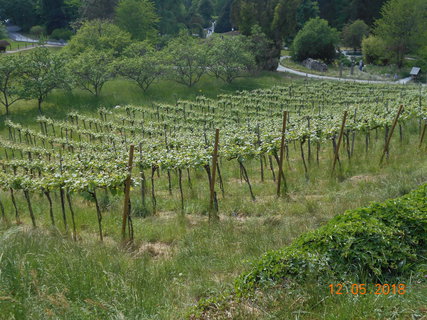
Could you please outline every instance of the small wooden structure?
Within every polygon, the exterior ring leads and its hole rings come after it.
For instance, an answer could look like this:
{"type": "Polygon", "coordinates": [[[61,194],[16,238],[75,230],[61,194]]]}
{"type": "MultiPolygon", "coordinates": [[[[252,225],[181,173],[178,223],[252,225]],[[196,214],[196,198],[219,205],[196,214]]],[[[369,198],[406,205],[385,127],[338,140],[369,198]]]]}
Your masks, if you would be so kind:
{"type": "Polygon", "coordinates": [[[410,73],[410,77],[411,76],[413,80],[415,80],[419,78],[421,72],[421,68],[417,67],[413,67],[410,73]]]}
{"type": "Polygon", "coordinates": [[[8,41],[4,40],[0,40],[0,52],[6,52],[7,47],[11,46],[10,45],[10,43],[8,41]]]}

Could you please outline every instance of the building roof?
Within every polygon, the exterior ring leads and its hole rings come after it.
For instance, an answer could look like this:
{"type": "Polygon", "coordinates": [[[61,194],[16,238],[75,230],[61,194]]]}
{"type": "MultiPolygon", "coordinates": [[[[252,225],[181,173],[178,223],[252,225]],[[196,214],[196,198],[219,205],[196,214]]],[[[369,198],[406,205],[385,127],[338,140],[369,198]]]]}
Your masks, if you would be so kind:
{"type": "Polygon", "coordinates": [[[421,69],[422,68],[417,67],[413,67],[410,73],[411,76],[417,76],[419,73],[421,69]]]}

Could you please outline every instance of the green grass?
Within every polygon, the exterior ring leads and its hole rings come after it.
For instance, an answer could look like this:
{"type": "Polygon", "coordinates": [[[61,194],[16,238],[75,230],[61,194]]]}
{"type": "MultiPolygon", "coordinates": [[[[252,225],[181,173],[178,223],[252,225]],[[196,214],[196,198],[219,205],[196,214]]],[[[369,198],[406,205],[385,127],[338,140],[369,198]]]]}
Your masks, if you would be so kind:
{"type": "MultiPolygon", "coordinates": [[[[118,79],[107,82],[99,97],[96,97],[87,92],[78,90],[74,90],[70,92],[62,90],[56,90],[52,92],[44,103],[42,107],[44,114],[49,117],[63,119],[67,113],[73,110],[89,114],[94,114],[99,106],[111,107],[117,105],[133,104],[138,105],[151,104],[155,102],[162,102],[171,104],[175,104],[177,99],[183,99],[192,100],[201,95],[213,98],[219,94],[230,93],[240,90],[251,90],[259,88],[268,88],[275,85],[286,84],[296,78],[288,75],[271,72],[263,72],[259,74],[237,79],[231,84],[227,84],[222,81],[209,76],[202,77],[201,81],[191,88],[185,86],[170,80],[163,80],[153,84],[145,93],[135,84],[126,80],[118,79]]],[[[33,100],[28,101],[22,100],[11,106],[10,110],[11,112],[10,119],[29,125],[34,124],[34,120],[38,115],[37,106],[37,102],[33,100]]],[[[4,108],[0,114],[0,133],[4,129],[5,111],[4,108]]]]}
{"type": "MultiPolygon", "coordinates": [[[[345,158],[338,181],[330,178],[329,166],[331,158],[327,148],[322,154],[320,168],[313,161],[310,167],[310,181],[305,181],[297,150],[290,149],[292,169],[286,168],[291,197],[282,199],[275,198],[275,185],[267,172],[265,182],[260,184],[258,176],[258,162],[247,164],[258,201],[251,202],[246,184],[240,183],[238,167],[232,163],[223,165],[223,174],[226,181],[226,198],[219,197],[221,221],[218,225],[207,223],[207,185],[204,171],[192,172],[193,184],[192,190],[185,182],[186,215],[180,215],[176,176],[173,181],[173,196],[168,195],[166,173],[157,182],[159,215],[133,219],[136,239],[135,245],[124,249],[120,245],[120,220],[122,197],[105,199],[104,228],[106,235],[104,245],[97,241],[96,214],[94,204],[83,198],[74,198],[79,240],[76,244],[51,227],[46,209],[47,201],[34,193],[32,198],[37,221],[40,227],[36,230],[29,229],[30,222],[23,194],[17,195],[23,226],[0,231],[0,245],[2,252],[0,263],[0,308],[4,311],[0,318],[35,319],[63,318],[72,319],[114,319],[122,317],[129,319],[181,319],[190,307],[200,299],[210,297],[231,289],[234,277],[249,268],[247,261],[254,260],[266,251],[283,247],[302,233],[319,227],[344,210],[403,195],[427,180],[427,164],[423,155],[412,141],[417,137],[416,126],[405,128],[403,144],[399,144],[397,136],[392,142],[391,157],[387,165],[379,168],[378,161],[383,139],[378,139],[369,154],[353,159],[351,163],[345,158]]],[[[283,308],[290,308],[296,312],[309,310],[308,319],[324,319],[325,311],[339,308],[344,316],[349,308],[373,310],[372,319],[381,319],[395,310],[399,311],[419,308],[422,291],[417,290],[403,299],[385,300],[380,310],[376,310],[373,299],[327,298],[326,289],[307,284],[297,290],[298,294],[284,298],[280,292],[271,293],[256,308],[267,307],[274,311],[271,317],[252,315],[252,319],[286,319],[283,308]]],[[[2,192],[1,197],[4,203],[9,223],[13,222],[12,207],[7,195],[2,192]]],[[[63,230],[58,200],[54,209],[59,230],[63,230]]],[[[363,155],[363,136],[356,141],[356,154],[363,155]]],[[[134,206],[139,190],[133,190],[134,206]]]]}
{"type": "MultiPolygon", "coordinates": [[[[87,197],[74,195],[78,240],[75,244],[64,232],[58,195],[54,195],[54,209],[57,228],[51,227],[47,211],[47,200],[37,193],[32,194],[32,202],[39,227],[35,231],[29,228],[30,222],[23,194],[17,194],[18,205],[23,225],[15,227],[13,210],[8,194],[0,193],[8,221],[0,220],[0,319],[181,319],[199,299],[214,296],[231,289],[234,277],[250,268],[247,261],[254,260],[266,251],[283,247],[302,233],[317,228],[345,210],[368,205],[370,201],[380,201],[403,195],[427,180],[427,163],[423,151],[418,149],[418,127],[416,123],[408,123],[404,128],[403,140],[400,145],[398,134],[392,139],[391,158],[383,167],[378,164],[383,141],[381,130],[377,139],[372,136],[372,149],[365,155],[363,135],[357,135],[355,157],[349,160],[344,156],[337,180],[330,176],[331,156],[330,146],[323,147],[319,167],[313,159],[309,167],[309,181],[304,176],[298,146],[290,145],[290,160],[286,170],[289,186],[289,198],[277,199],[270,171],[266,170],[265,182],[260,182],[258,161],[254,160],[246,163],[257,200],[251,201],[246,184],[241,182],[237,163],[229,162],[222,166],[226,192],[225,197],[219,196],[221,223],[211,224],[207,223],[208,191],[206,173],[200,170],[191,172],[193,184],[191,188],[184,173],[185,215],[181,215],[176,173],[172,174],[173,194],[169,195],[165,171],[156,180],[156,192],[158,196],[158,216],[133,217],[136,241],[133,246],[123,247],[120,243],[120,218],[123,201],[121,196],[107,198],[100,192],[104,218],[105,242],[98,243],[95,205],[87,197]]],[[[109,81],[99,98],[78,90],[71,92],[56,90],[48,98],[42,108],[47,116],[62,119],[71,109],[93,115],[99,106],[110,106],[129,104],[145,105],[155,102],[173,103],[178,99],[193,99],[198,95],[213,97],[221,93],[264,88],[300,80],[282,74],[265,72],[253,77],[241,78],[230,86],[210,77],[204,77],[193,89],[165,80],[155,84],[145,94],[132,83],[124,80],[109,81]]],[[[415,290],[403,300],[346,299],[330,298],[316,286],[307,284],[291,296],[274,291],[264,299],[258,307],[273,310],[264,319],[289,319],[286,309],[301,313],[307,311],[310,319],[325,319],[332,309],[341,311],[334,319],[344,319],[351,309],[364,310],[362,314],[375,319],[382,319],[397,310],[413,315],[419,314],[423,291],[415,290]]],[[[33,119],[38,115],[36,101],[21,101],[11,108],[11,119],[31,127],[37,127],[33,119]]],[[[132,190],[134,213],[140,212],[139,190],[132,190]]],[[[0,118],[0,134],[6,135],[3,114],[0,118]]],[[[263,319],[252,314],[240,319],[263,319]]]]}
{"type": "Polygon", "coordinates": [[[11,39],[5,39],[11,44],[7,49],[7,51],[13,51],[32,47],[37,46],[37,43],[35,43],[15,41],[11,39]]]}
{"type": "Polygon", "coordinates": [[[270,319],[272,314],[278,319],[291,318],[292,313],[299,313],[302,319],[315,319],[322,318],[321,313],[327,314],[327,319],[347,319],[348,309],[358,309],[356,318],[405,318],[409,316],[417,318],[427,311],[423,307],[423,297],[427,292],[427,282],[424,278],[427,266],[424,259],[426,253],[427,231],[427,184],[407,195],[381,203],[376,203],[364,208],[348,211],[335,217],[324,226],[314,231],[306,233],[294,241],[292,245],[276,251],[269,251],[253,263],[249,271],[236,278],[234,293],[213,298],[201,302],[194,312],[199,318],[223,318],[226,311],[234,318],[259,319],[270,319]],[[389,285],[392,289],[388,292],[375,284],[389,285]],[[343,285],[340,293],[337,284],[343,285]],[[329,290],[332,283],[334,294],[329,290]],[[363,293],[361,283],[366,287],[363,293]]]}

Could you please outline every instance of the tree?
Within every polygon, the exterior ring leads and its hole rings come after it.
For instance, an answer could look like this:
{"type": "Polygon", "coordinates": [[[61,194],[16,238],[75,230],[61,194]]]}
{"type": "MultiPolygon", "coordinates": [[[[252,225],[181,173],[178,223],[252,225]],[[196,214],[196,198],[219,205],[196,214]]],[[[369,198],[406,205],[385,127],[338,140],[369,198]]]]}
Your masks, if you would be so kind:
{"type": "Polygon", "coordinates": [[[319,13],[320,13],[319,7],[317,1],[309,0],[302,0],[301,4],[300,5],[297,10],[296,14],[297,26],[297,30],[301,30],[306,23],[308,21],[313,18],[315,18],[319,17],[319,13]]]}
{"type": "Polygon", "coordinates": [[[24,63],[25,67],[22,80],[26,99],[37,99],[39,112],[42,113],[42,108],[41,110],[42,103],[53,89],[64,86],[65,75],[63,59],[58,55],[50,52],[47,48],[41,47],[30,51],[27,55],[24,63]]]}
{"type": "Polygon", "coordinates": [[[66,27],[67,25],[63,8],[64,5],[63,0],[40,0],[40,10],[41,16],[43,21],[46,26],[47,32],[49,34],[54,30],[60,28],[66,27]]]}
{"type": "Polygon", "coordinates": [[[415,51],[418,47],[418,36],[424,31],[427,26],[427,2],[424,0],[391,0],[382,7],[382,17],[378,20],[377,20],[374,33],[376,35],[384,40],[389,50],[390,50],[394,53],[397,66],[400,68],[403,66],[404,57],[408,52],[415,51]]]}
{"type": "Polygon", "coordinates": [[[19,55],[0,55],[0,103],[5,107],[6,111],[6,115],[9,115],[9,109],[12,104],[19,100],[23,98],[23,93],[21,81],[21,74],[23,66],[23,56],[19,55]]]}
{"type": "Polygon", "coordinates": [[[180,36],[170,41],[166,49],[167,59],[170,71],[174,78],[174,80],[189,87],[194,86],[200,79],[207,69],[207,50],[203,46],[199,39],[194,38],[182,32],[180,36]]]}
{"type": "Polygon", "coordinates": [[[8,36],[6,28],[4,25],[5,24],[0,23],[0,39],[4,39],[9,37],[8,36]]]}
{"type": "Polygon", "coordinates": [[[131,58],[142,56],[147,55],[145,54],[151,53],[155,50],[151,42],[149,41],[137,41],[139,42],[134,42],[129,45],[123,52],[123,56],[125,56],[131,58]]]}
{"type": "Polygon", "coordinates": [[[217,77],[228,83],[232,83],[233,80],[244,75],[248,71],[253,68],[255,64],[255,60],[254,56],[250,50],[248,41],[242,36],[215,36],[210,39],[209,62],[209,71],[217,77]]]}
{"type": "Polygon", "coordinates": [[[270,47],[266,50],[269,54],[263,67],[268,70],[276,70],[278,65],[281,51],[283,44],[283,39],[287,38],[294,35],[296,31],[296,12],[302,0],[268,0],[264,1],[256,0],[234,0],[232,10],[232,19],[234,23],[244,35],[251,35],[252,28],[256,25],[260,26],[263,33],[271,40],[269,43],[270,47]]]}
{"type": "Polygon", "coordinates": [[[131,35],[127,32],[122,30],[117,26],[109,22],[98,20],[86,21],[70,41],[66,47],[67,51],[74,55],[77,55],[87,50],[110,51],[115,56],[119,56],[127,46],[129,46],[131,42],[131,35]]]}
{"type": "Polygon", "coordinates": [[[348,24],[344,27],[341,35],[343,44],[354,49],[354,51],[361,47],[362,42],[363,38],[369,36],[369,27],[363,20],[357,20],[352,23],[348,24]]]}
{"type": "Polygon", "coordinates": [[[88,20],[95,20],[99,19],[103,20],[112,19],[114,18],[115,9],[118,2],[118,0],[83,0],[80,9],[80,14],[83,19],[88,20]]]}
{"type": "Polygon", "coordinates": [[[294,40],[293,45],[293,58],[298,61],[302,61],[308,58],[321,59],[330,62],[336,57],[336,46],[338,42],[338,34],[336,29],[329,27],[327,20],[316,18],[308,21],[301,31],[299,31],[294,40]]]}
{"type": "Polygon", "coordinates": [[[362,40],[362,48],[363,58],[365,62],[378,65],[385,65],[389,63],[390,59],[390,54],[387,48],[385,41],[377,36],[372,35],[362,40]]]}
{"type": "Polygon", "coordinates": [[[203,19],[204,21],[203,26],[205,27],[209,26],[210,21],[211,22],[214,11],[213,5],[211,0],[200,0],[198,8],[198,12],[203,19]]]}
{"type": "Polygon", "coordinates": [[[354,20],[360,19],[369,25],[372,26],[375,19],[379,19],[380,15],[381,8],[387,0],[352,0],[350,7],[350,14],[349,19],[354,20]]]}
{"type": "Polygon", "coordinates": [[[251,51],[255,58],[256,67],[260,70],[265,69],[275,62],[271,60],[276,58],[271,56],[270,49],[272,45],[272,41],[264,34],[259,26],[255,25],[252,29],[251,34],[249,37],[249,46],[251,51]]]}
{"type": "Polygon", "coordinates": [[[72,22],[80,18],[80,14],[79,10],[82,5],[82,0],[64,0],[63,9],[66,21],[72,22]]]}
{"type": "Polygon", "coordinates": [[[105,83],[111,79],[113,74],[112,64],[114,59],[110,51],[102,51],[88,50],[75,57],[67,66],[67,68],[72,80],[73,84],[77,87],[87,91],[98,97],[105,83]]]}
{"type": "Polygon", "coordinates": [[[233,0],[229,0],[223,8],[219,16],[219,18],[216,25],[215,30],[216,33],[223,33],[228,32],[232,30],[231,17],[231,13],[233,0]]]}
{"type": "Polygon", "coordinates": [[[0,0],[0,14],[2,20],[7,19],[11,19],[15,24],[20,26],[24,31],[28,31],[32,26],[42,23],[40,17],[36,8],[39,2],[35,0],[0,0]]]}
{"type": "Polygon", "coordinates": [[[348,22],[351,12],[351,2],[354,0],[318,0],[319,7],[320,11],[320,18],[327,20],[331,26],[340,29],[348,22]]]}
{"type": "Polygon", "coordinates": [[[166,73],[166,67],[162,57],[162,53],[154,50],[150,50],[141,55],[136,55],[132,57],[125,57],[120,59],[114,63],[114,73],[137,83],[138,86],[145,92],[151,85],[155,81],[161,77],[166,73]]]}
{"type": "Polygon", "coordinates": [[[131,34],[133,39],[138,40],[152,40],[156,39],[158,31],[156,26],[159,21],[155,8],[152,2],[148,0],[121,0],[116,9],[116,22],[119,27],[131,34]]]}

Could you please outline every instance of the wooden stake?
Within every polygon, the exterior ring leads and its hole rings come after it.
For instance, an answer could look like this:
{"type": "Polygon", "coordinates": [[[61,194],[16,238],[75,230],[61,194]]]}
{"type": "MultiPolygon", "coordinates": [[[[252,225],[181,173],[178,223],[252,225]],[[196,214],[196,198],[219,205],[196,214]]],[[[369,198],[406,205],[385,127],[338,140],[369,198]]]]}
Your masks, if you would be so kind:
{"type": "Polygon", "coordinates": [[[215,186],[216,172],[218,155],[219,133],[219,129],[216,129],[215,138],[215,142],[213,155],[212,162],[212,174],[210,184],[210,204],[209,217],[210,221],[213,218],[217,219],[218,218],[217,211],[214,204],[215,200],[215,186]]]}
{"type": "Polygon", "coordinates": [[[424,125],[420,140],[419,147],[420,148],[421,148],[424,140],[425,135],[427,128],[427,120],[426,120],[424,125]]]}
{"type": "Polygon", "coordinates": [[[391,130],[388,135],[387,137],[387,141],[386,141],[383,153],[380,160],[380,164],[383,162],[384,158],[384,157],[389,150],[389,146],[394,130],[396,126],[401,113],[402,113],[403,109],[403,105],[400,105],[392,126],[391,130]]]}
{"type": "Polygon", "coordinates": [[[347,121],[347,116],[348,112],[346,111],[345,110],[339,137],[335,152],[334,160],[333,164],[332,173],[333,174],[335,170],[337,159],[338,161],[340,146],[341,145],[345,127],[346,119],[347,121]]]}
{"type": "Polygon", "coordinates": [[[282,129],[281,146],[280,150],[279,167],[278,182],[277,187],[277,196],[280,197],[281,193],[281,182],[283,174],[283,161],[284,155],[285,139],[285,135],[287,120],[288,112],[284,110],[283,115],[283,122],[282,129]]]}
{"type": "Polygon", "coordinates": [[[125,182],[125,190],[124,207],[123,211],[122,228],[122,239],[124,240],[126,236],[126,225],[129,215],[129,208],[130,194],[131,176],[133,163],[134,151],[134,144],[130,145],[129,157],[128,168],[128,176],[125,182]]]}

